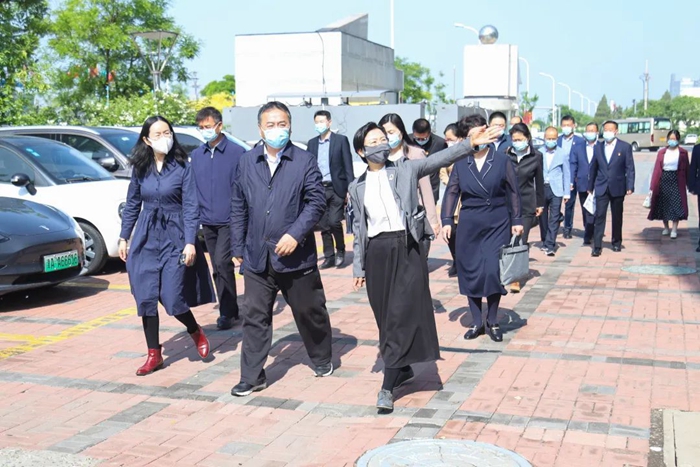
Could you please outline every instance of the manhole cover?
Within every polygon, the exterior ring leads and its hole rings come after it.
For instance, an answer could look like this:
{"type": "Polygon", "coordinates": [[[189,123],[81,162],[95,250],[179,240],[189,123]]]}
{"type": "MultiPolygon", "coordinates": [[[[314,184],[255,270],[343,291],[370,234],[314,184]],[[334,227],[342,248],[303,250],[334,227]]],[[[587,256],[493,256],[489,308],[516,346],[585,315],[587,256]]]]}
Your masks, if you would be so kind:
{"type": "Polygon", "coordinates": [[[680,266],[658,265],[642,265],[640,266],[627,266],[622,268],[622,270],[628,272],[636,274],[661,275],[685,275],[694,274],[698,271],[693,268],[680,266]]]}
{"type": "Polygon", "coordinates": [[[530,463],[519,455],[494,445],[472,441],[454,440],[440,440],[429,439],[421,440],[404,441],[383,446],[366,453],[357,461],[357,467],[407,467],[411,466],[436,467],[531,467],[530,463]]]}

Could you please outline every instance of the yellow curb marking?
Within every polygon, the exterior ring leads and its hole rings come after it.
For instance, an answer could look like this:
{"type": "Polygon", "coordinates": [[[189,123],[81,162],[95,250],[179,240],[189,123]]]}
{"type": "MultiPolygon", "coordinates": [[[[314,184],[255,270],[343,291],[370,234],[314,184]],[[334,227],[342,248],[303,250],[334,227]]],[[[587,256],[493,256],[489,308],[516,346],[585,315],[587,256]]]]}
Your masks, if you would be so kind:
{"type": "Polygon", "coordinates": [[[128,308],[68,328],[56,334],[47,336],[40,336],[9,334],[0,334],[0,341],[4,340],[11,341],[22,341],[27,343],[0,350],[0,360],[5,359],[28,352],[37,348],[63,341],[79,336],[97,328],[116,322],[126,317],[133,316],[136,311],[136,308],[128,308]]]}

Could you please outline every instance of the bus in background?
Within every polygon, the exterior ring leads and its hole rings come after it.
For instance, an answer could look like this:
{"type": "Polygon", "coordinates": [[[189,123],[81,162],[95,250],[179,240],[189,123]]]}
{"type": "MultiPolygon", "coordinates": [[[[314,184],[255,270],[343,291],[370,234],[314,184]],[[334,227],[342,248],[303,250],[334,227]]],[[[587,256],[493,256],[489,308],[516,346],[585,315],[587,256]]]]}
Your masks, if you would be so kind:
{"type": "Polygon", "coordinates": [[[669,118],[649,117],[639,118],[615,119],[618,124],[618,138],[630,144],[635,152],[642,149],[655,150],[661,147],[665,146],[668,132],[673,128],[669,118]]]}

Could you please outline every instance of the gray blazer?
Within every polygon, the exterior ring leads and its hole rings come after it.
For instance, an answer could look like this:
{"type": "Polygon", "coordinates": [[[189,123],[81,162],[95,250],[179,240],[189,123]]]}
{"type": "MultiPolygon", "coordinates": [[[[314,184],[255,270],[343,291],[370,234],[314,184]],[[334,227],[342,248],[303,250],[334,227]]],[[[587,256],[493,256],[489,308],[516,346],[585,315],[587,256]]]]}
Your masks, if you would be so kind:
{"type": "MultiPolygon", "coordinates": [[[[433,236],[432,228],[426,220],[425,209],[420,204],[418,198],[418,180],[454,163],[458,160],[463,159],[474,152],[470,140],[467,139],[451,147],[438,152],[425,159],[410,160],[403,158],[394,163],[387,161],[386,168],[395,198],[405,218],[405,225],[416,242],[420,242],[423,238],[433,236]]],[[[355,212],[353,223],[354,242],[353,247],[354,258],[353,265],[353,277],[364,277],[365,253],[368,241],[367,230],[367,222],[364,205],[366,172],[351,183],[349,187],[351,202],[355,212]]]]}

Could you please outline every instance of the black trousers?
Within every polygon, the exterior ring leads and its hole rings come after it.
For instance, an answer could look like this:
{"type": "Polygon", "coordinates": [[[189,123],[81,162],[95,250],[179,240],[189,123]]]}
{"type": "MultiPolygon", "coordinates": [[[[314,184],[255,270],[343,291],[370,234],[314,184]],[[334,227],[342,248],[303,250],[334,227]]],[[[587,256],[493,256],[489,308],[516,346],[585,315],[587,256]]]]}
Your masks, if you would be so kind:
{"type": "Polygon", "coordinates": [[[579,192],[578,195],[580,203],[583,216],[584,224],[584,241],[589,242],[593,240],[594,232],[595,218],[595,214],[592,214],[586,210],[583,206],[586,201],[588,196],[588,192],[579,192]]]}
{"type": "Polygon", "coordinates": [[[531,230],[538,222],[538,218],[533,215],[522,215],[523,227],[523,233],[521,237],[523,244],[528,243],[529,241],[529,235],[531,230]]]}
{"type": "Polygon", "coordinates": [[[570,233],[573,228],[573,222],[575,213],[576,195],[576,190],[571,190],[569,200],[565,203],[564,226],[564,233],[570,233]]]}
{"type": "Polygon", "coordinates": [[[325,186],[325,192],[327,209],[319,222],[321,232],[323,247],[324,257],[328,258],[335,255],[336,249],[345,252],[345,242],[342,221],[344,218],[344,210],[345,200],[336,194],[332,185],[325,186]]]}
{"type": "Polygon", "coordinates": [[[555,196],[549,184],[545,184],[545,204],[544,209],[540,217],[539,222],[541,238],[545,248],[554,251],[556,247],[556,241],[561,221],[561,206],[563,198],[555,196]]]}
{"type": "Polygon", "coordinates": [[[211,258],[213,273],[213,277],[219,304],[219,314],[228,318],[237,319],[239,316],[239,307],[237,301],[237,295],[235,275],[235,270],[231,255],[230,228],[228,225],[218,226],[209,226],[205,225],[203,228],[205,243],[211,258]]]}
{"type": "Polygon", "coordinates": [[[284,273],[275,272],[268,259],[266,270],[260,274],[245,270],[244,277],[246,296],[246,311],[243,323],[243,339],[241,359],[241,381],[251,384],[258,384],[266,379],[264,368],[272,343],[273,330],[272,321],[274,304],[278,291],[281,291],[292,312],[296,324],[308,354],[313,364],[317,366],[328,364],[331,360],[332,334],[323,286],[318,268],[315,266],[306,270],[284,273]]]}
{"type": "MultiPolygon", "coordinates": [[[[700,231],[700,194],[697,195],[698,214],[699,220],[698,228],[700,231]]],[[[700,246],[700,241],[699,239],[698,246],[700,246]]]]}
{"type": "Polygon", "coordinates": [[[594,232],[594,248],[602,248],[602,243],[606,225],[606,218],[609,205],[610,206],[612,221],[612,245],[620,247],[622,244],[622,228],[624,204],[625,195],[616,197],[611,196],[608,189],[604,194],[600,196],[596,196],[596,208],[594,232]]]}

